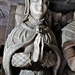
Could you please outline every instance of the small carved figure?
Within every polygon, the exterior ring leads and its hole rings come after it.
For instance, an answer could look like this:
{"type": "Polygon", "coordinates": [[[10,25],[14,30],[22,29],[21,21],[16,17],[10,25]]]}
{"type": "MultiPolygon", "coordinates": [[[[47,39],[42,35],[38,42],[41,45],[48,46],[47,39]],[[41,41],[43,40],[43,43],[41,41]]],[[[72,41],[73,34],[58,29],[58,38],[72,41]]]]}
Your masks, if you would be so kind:
{"type": "Polygon", "coordinates": [[[4,50],[3,61],[3,67],[5,71],[5,74],[7,75],[36,75],[34,74],[39,75],[57,75],[57,72],[60,65],[61,59],[61,55],[59,50],[57,46],[57,42],[55,37],[53,33],[49,28],[49,26],[47,22],[45,22],[46,20],[46,14],[48,10],[49,2],[48,0],[25,0],[25,17],[22,23],[21,24],[16,26],[11,32],[8,36],[8,38],[7,38],[4,50]],[[51,74],[50,69],[50,67],[53,67],[53,74],[51,74]],[[17,70],[16,74],[15,74],[14,67],[16,71],[17,70]]]}

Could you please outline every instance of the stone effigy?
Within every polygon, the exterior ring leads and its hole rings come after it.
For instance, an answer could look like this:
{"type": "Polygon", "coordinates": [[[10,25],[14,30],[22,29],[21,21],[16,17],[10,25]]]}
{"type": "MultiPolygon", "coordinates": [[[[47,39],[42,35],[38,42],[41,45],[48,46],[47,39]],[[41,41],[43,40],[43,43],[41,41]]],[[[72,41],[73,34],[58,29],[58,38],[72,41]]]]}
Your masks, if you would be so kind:
{"type": "Polygon", "coordinates": [[[62,41],[63,53],[66,60],[68,64],[68,65],[72,71],[75,71],[75,64],[74,66],[75,60],[74,62],[75,58],[75,53],[74,49],[75,45],[75,21],[73,21],[70,23],[62,29],[62,41]]]}
{"type": "Polygon", "coordinates": [[[51,30],[52,29],[48,29],[50,28],[49,22],[50,24],[48,17],[47,18],[46,14],[49,10],[48,11],[49,1],[47,0],[25,0],[25,18],[21,21],[20,26],[18,23],[16,26],[11,32],[8,36],[8,37],[5,44],[3,59],[3,67],[5,71],[5,73],[6,75],[36,75],[34,74],[39,75],[51,75],[50,66],[51,67],[53,67],[53,73],[52,75],[57,75],[57,72],[59,68],[61,60],[61,54],[59,50],[55,36],[51,30]],[[17,69],[19,70],[15,73],[14,69],[15,71],[17,69]]]}

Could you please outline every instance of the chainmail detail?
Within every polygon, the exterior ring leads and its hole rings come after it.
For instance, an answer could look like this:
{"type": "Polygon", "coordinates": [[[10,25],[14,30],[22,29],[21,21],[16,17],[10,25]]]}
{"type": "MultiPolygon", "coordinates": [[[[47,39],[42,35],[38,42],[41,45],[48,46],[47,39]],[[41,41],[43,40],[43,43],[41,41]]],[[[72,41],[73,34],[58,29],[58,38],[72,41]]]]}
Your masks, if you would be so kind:
{"type": "Polygon", "coordinates": [[[28,67],[29,64],[31,64],[30,54],[28,53],[17,53],[12,56],[12,61],[11,62],[13,66],[18,67],[25,67],[23,66],[28,67]]]}
{"type": "MultiPolygon", "coordinates": [[[[49,43],[50,43],[51,39],[49,38],[51,38],[50,34],[47,33],[43,35],[43,34],[41,33],[46,32],[47,32],[48,28],[47,27],[47,31],[46,28],[41,28],[40,30],[40,27],[37,27],[35,28],[36,30],[37,35],[35,40],[34,41],[34,46],[33,50],[34,50],[32,57],[31,56],[30,52],[26,52],[26,48],[25,51],[22,53],[15,53],[12,57],[11,62],[12,66],[19,67],[27,67],[31,65],[32,63],[31,64],[32,61],[37,62],[38,60],[42,60],[43,59],[43,55],[44,41],[45,41],[49,43]],[[41,45],[41,50],[40,47],[40,43],[41,45]],[[39,56],[40,54],[40,58],[39,56]],[[42,31],[43,31],[43,32],[42,32],[42,31]]],[[[28,49],[31,50],[31,48],[28,49]]]]}

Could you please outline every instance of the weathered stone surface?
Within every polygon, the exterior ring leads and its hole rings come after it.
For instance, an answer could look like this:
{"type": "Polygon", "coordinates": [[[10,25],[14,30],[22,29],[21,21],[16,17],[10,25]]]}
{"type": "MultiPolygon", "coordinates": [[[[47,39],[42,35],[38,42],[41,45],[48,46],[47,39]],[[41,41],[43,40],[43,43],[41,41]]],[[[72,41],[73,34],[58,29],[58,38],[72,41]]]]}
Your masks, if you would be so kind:
{"type": "Polygon", "coordinates": [[[5,38],[6,26],[0,26],[0,45],[4,45],[5,43],[5,38]]]}
{"type": "Polygon", "coordinates": [[[14,27],[15,25],[15,14],[16,6],[11,5],[10,8],[11,8],[9,13],[9,17],[8,21],[9,19],[7,27],[6,36],[7,38],[8,35],[14,27]]]}
{"type": "Polygon", "coordinates": [[[74,16],[74,13],[72,12],[68,13],[67,12],[66,17],[67,23],[69,23],[73,20],[74,16]]]}
{"type": "Polygon", "coordinates": [[[25,17],[24,13],[25,7],[24,5],[17,5],[15,16],[15,26],[20,25],[23,20],[25,17]]]}
{"type": "Polygon", "coordinates": [[[8,17],[7,19],[1,19],[0,24],[2,26],[7,26],[8,21],[8,17]]]}
{"type": "Polygon", "coordinates": [[[7,0],[10,2],[22,3],[24,4],[25,0],[7,0]]]}
{"type": "Polygon", "coordinates": [[[66,14],[64,13],[65,14],[58,12],[60,13],[56,12],[52,12],[53,19],[53,23],[54,27],[58,30],[60,30],[66,25],[68,24],[66,23],[70,23],[73,19],[73,12],[70,12],[66,14]]]}
{"type": "Polygon", "coordinates": [[[4,6],[8,6],[7,2],[3,1],[0,1],[0,7],[1,5],[4,6]]]}
{"type": "Polygon", "coordinates": [[[52,53],[48,53],[44,54],[44,60],[42,62],[42,66],[46,66],[48,68],[53,66],[54,65],[55,65],[57,57],[56,56],[56,55],[51,52],[52,53]]]}
{"type": "Polygon", "coordinates": [[[20,74],[18,75],[35,75],[34,72],[25,70],[21,70],[20,74]]]}
{"type": "Polygon", "coordinates": [[[64,74],[62,75],[75,75],[75,72],[71,71],[69,67],[67,66],[66,65],[64,72],[64,74]]]}
{"type": "Polygon", "coordinates": [[[8,3],[4,1],[0,1],[0,25],[4,25],[7,26],[8,19],[9,11],[8,3]]]}

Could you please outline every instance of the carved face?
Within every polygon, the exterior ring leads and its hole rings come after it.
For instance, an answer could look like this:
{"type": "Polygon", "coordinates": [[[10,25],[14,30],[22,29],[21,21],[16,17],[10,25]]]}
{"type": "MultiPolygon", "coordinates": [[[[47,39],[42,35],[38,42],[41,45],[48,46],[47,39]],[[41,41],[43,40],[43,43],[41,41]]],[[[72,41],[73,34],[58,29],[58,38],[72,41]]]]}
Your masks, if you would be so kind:
{"type": "Polygon", "coordinates": [[[30,12],[32,16],[36,19],[42,19],[47,10],[47,6],[44,0],[31,0],[30,3],[30,12]]]}

